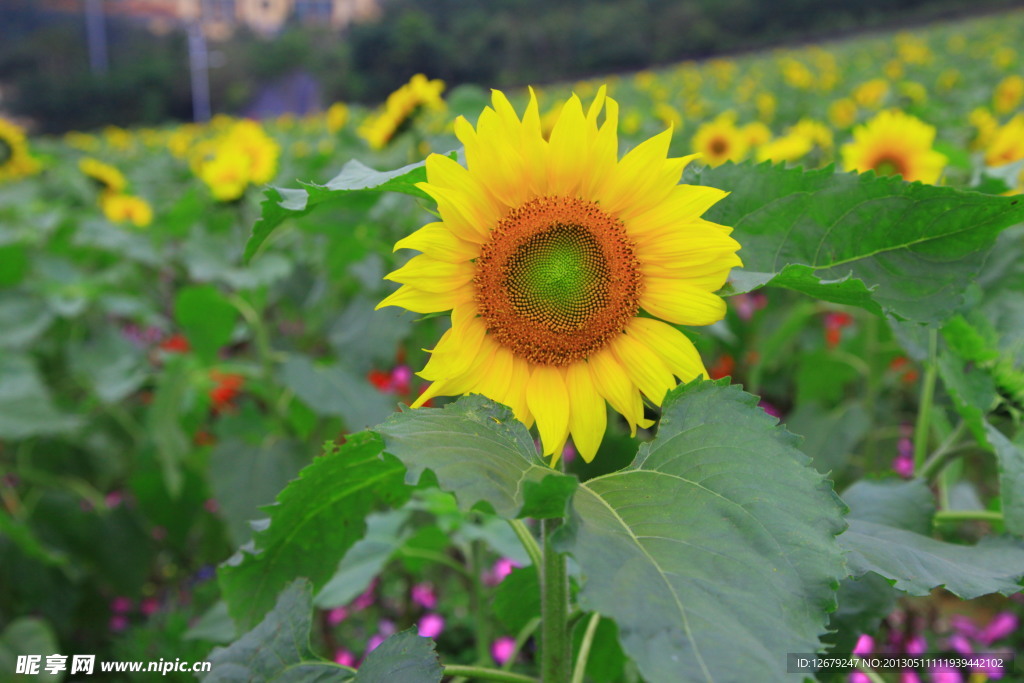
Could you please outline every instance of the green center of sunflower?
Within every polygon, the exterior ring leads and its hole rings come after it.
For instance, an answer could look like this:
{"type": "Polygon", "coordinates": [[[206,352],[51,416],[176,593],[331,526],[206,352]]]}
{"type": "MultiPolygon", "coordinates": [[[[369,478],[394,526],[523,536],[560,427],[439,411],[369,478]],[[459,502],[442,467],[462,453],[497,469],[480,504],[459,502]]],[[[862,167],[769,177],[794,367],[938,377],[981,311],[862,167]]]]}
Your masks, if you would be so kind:
{"type": "Polygon", "coordinates": [[[621,220],[603,211],[596,203],[568,197],[547,196],[534,199],[508,213],[495,227],[476,262],[475,288],[477,306],[492,338],[532,363],[562,366],[585,359],[622,331],[638,311],[642,282],[634,246],[621,220]]]}
{"type": "Polygon", "coordinates": [[[503,284],[512,307],[521,315],[553,329],[572,331],[578,329],[594,311],[607,304],[608,266],[600,245],[592,234],[583,226],[555,224],[546,231],[524,240],[511,256],[507,264],[503,284]]]}
{"type": "Polygon", "coordinates": [[[13,148],[6,140],[0,137],[0,166],[2,166],[8,162],[13,156],[13,148]]]}
{"type": "Polygon", "coordinates": [[[878,176],[906,175],[906,170],[904,161],[898,158],[889,156],[882,156],[876,160],[872,167],[878,176]]]}

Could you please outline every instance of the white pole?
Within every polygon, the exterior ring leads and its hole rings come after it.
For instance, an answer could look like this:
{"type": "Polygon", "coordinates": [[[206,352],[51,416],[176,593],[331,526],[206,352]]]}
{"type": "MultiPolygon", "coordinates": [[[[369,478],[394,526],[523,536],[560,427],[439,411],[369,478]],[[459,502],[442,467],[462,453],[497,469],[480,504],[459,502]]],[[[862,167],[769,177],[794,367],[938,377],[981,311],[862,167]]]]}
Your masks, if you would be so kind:
{"type": "Polygon", "coordinates": [[[90,66],[93,74],[98,75],[106,74],[108,70],[107,37],[103,13],[102,0],[85,0],[86,24],[90,66]]]}
{"type": "Polygon", "coordinates": [[[196,20],[189,25],[188,32],[189,55],[193,108],[193,118],[195,122],[207,122],[211,117],[211,107],[208,71],[209,64],[207,47],[200,20],[196,20]]]}

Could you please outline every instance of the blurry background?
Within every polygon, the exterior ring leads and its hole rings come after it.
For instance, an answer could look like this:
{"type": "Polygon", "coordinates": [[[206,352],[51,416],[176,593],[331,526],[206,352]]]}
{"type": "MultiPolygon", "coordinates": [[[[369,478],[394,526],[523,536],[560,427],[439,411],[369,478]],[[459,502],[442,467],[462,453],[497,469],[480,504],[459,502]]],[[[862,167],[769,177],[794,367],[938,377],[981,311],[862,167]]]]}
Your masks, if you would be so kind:
{"type": "Polygon", "coordinates": [[[36,132],[54,133],[113,125],[150,125],[176,120],[206,119],[210,112],[265,117],[289,111],[303,115],[333,101],[377,102],[417,71],[445,80],[449,87],[468,82],[493,87],[553,82],[813,38],[818,39],[871,27],[889,27],[1015,5],[1012,0],[850,0],[836,4],[811,0],[459,0],[0,0],[0,115],[18,116],[36,132]]]}

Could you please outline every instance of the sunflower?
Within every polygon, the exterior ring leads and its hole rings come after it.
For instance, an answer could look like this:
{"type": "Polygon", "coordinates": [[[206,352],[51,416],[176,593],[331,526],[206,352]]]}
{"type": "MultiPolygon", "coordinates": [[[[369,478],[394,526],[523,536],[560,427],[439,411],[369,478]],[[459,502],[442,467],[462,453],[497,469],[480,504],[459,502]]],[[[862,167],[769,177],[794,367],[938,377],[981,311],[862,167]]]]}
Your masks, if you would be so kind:
{"type": "Polygon", "coordinates": [[[359,129],[359,134],[375,149],[382,149],[396,136],[407,128],[418,113],[425,108],[437,110],[444,109],[445,105],[441,95],[445,87],[444,82],[438,79],[428,80],[424,74],[416,74],[405,84],[388,96],[382,111],[367,118],[359,129]]]}
{"type": "Polygon", "coordinates": [[[719,189],[678,184],[685,165],[695,157],[667,158],[671,129],[648,140],[618,160],[618,104],[601,87],[587,112],[575,94],[565,103],[548,140],[543,137],[537,97],[533,94],[521,120],[503,93],[495,90],[475,129],[460,116],[454,128],[465,149],[466,167],[445,156],[431,155],[426,162],[427,181],[418,186],[437,201],[439,218],[394,245],[423,252],[386,277],[403,285],[377,306],[399,306],[418,313],[451,312],[451,328],[440,338],[420,376],[432,382],[413,407],[439,395],[478,393],[509,406],[519,420],[531,426],[535,420],[545,453],[555,463],[569,435],[585,460],[593,459],[606,429],[606,402],[625,417],[632,430],[652,424],[644,418],[642,394],[657,406],[678,378],[685,381],[707,374],[691,341],[673,325],[707,325],[722,319],[726,305],[714,292],[724,284],[731,268],[740,265],[730,228],[704,220],[700,215],[727,194],[719,189]]]}
{"type": "Polygon", "coordinates": [[[948,160],[946,156],[932,149],[937,129],[914,117],[896,110],[882,111],[865,124],[853,129],[854,141],[843,145],[841,152],[846,169],[861,172],[873,170],[880,176],[900,175],[907,181],[936,182],[948,160]]]}
{"type": "Polygon", "coordinates": [[[692,139],[692,147],[710,166],[717,166],[729,161],[740,161],[746,156],[748,149],[747,136],[742,129],[737,127],[734,122],[734,116],[727,113],[701,125],[692,139]]]}
{"type": "Polygon", "coordinates": [[[108,220],[115,223],[130,223],[137,227],[147,227],[152,222],[153,216],[152,208],[148,202],[140,197],[126,194],[105,193],[100,200],[100,205],[108,220]]]}
{"type": "Polygon", "coordinates": [[[120,193],[124,191],[127,186],[127,181],[124,175],[115,167],[90,157],[84,157],[79,162],[79,170],[97,184],[103,192],[120,193]]]}
{"type": "Polygon", "coordinates": [[[18,126],[0,117],[0,182],[12,180],[35,173],[39,170],[39,164],[29,153],[24,131],[18,126]]]}

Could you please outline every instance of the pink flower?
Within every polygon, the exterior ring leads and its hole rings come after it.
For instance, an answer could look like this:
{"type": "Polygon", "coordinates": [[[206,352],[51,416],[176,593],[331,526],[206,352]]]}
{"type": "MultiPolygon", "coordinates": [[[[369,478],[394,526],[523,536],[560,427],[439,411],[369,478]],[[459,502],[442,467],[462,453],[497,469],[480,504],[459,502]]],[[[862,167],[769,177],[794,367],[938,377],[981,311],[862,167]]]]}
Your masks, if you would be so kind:
{"type": "Polygon", "coordinates": [[[969,655],[973,654],[973,649],[970,642],[964,635],[958,633],[951,636],[947,641],[948,647],[960,654],[965,655],[969,655]]]}
{"type": "Polygon", "coordinates": [[[962,635],[973,639],[978,637],[979,630],[973,621],[967,617],[962,615],[953,615],[950,619],[950,623],[954,631],[962,635]]]}
{"type": "Polygon", "coordinates": [[[131,611],[133,604],[129,598],[121,596],[118,596],[113,599],[110,604],[111,612],[123,614],[131,611]]]}
{"type": "Polygon", "coordinates": [[[906,669],[901,671],[900,679],[900,683],[921,683],[921,678],[914,670],[906,669]]]}
{"type": "Polygon", "coordinates": [[[112,632],[119,632],[125,630],[128,626],[128,618],[121,614],[116,614],[110,617],[109,628],[112,632]]]}
{"type": "Polygon", "coordinates": [[[561,458],[563,462],[567,464],[571,462],[576,458],[577,452],[574,446],[571,442],[567,442],[564,447],[561,458]]]}
{"type": "Polygon", "coordinates": [[[418,623],[418,632],[421,637],[435,638],[443,632],[445,623],[444,618],[436,613],[429,613],[422,617],[418,623]]]}
{"type": "Polygon", "coordinates": [[[742,320],[749,320],[757,310],[764,308],[767,303],[767,297],[761,293],[754,293],[752,294],[739,294],[728,299],[729,302],[733,304],[737,314],[742,320]]]}
{"type": "Polygon", "coordinates": [[[484,577],[485,584],[492,586],[498,585],[519,565],[509,558],[502,558],[497,560],[490,570],[486,574],[484,577]]]}
{"type": "Polygon", "coordinates": [[[924,637],[919,635],[911,638],[907,641],[905,648],[906,653],[914,655],[919,655],[925,653],[927,648],[927,643],[924,637]]]}
{"type": "Polygon", "coordinates": [[[515,652],[515,639],[507,636],[498,639],[491,645],[491,653],[493,658],[498,665],[504,665],[515,652]]]}
{"type": "Polygon", "coordinates": [[[1019,624],[1019,620],[1016,614],[1009,612],[1001,612],[995,616],[991,622],[981,630],[977,637],[980,642],[986,645],[989,645],[996,641],[1002,640],[1017,631],[1019,624]]]}
{"type": "Polygon", "coordinates": [[[901,455],[898,455],[892,462],[892,469],[901,477],[905,479],[909,479],[913,477],[914,473],[914,458],[901,455]]]}
{"type": "Polygon", "coordinates": [[[216,514],[219,510],[219,504],[217,500],[213,498],[210,498],[204,501],[204,509],[208,512],[212,514],[216,514]]]}
{"type": "Polygon", "coordinates": [[[330,626],[336,626],[346,619],[348,615],[347,609],[344,607],[337,607],[327,611],[327,621],[330,626]]]}
{"type": "Polygon", "coordinates": [[[354,667],[356,661],[354,655],[346,649],[340,649],[335,652],[334,659],[335,663],[347,667],[354,667]]]}
{"type": "Polygon", "coordinates": [[[768,414],[776,418],[782,419],[782,412],[778,408],[769,402],[762,399],[758,405],[768,414]]]}
{"type": "Polygon", "coordinates": [[[854,671],[849,674],[848,683],[871,683],[871,679],[864,673],[859,671],[854,671]]]}
{"type": "Polygon", "coordinates": [[[371,652],[384,642],[386,638],[385,636],[380,634],[376,634],[370,638],[367,644],[365,654],[369,654],[371,652]]]}
{"type": "Polygon", "coordinates": [[[932,683],[963,683],[963,678],[957,669],[939,668],[931,671],[931,679],[932,683]]]}
{"type": "Polygon", "coordinates": [[[391,372],[390,381],[394,392],[403,395],[409,393],[413,374],[408,365],[397,365],[391,372]]]}
{"type": "Polygon", "coordinates": [[[867,634],[862,634],[858,639],[854,647],[853,652],[854,655],[865,656],[872,654],[874,649],[874,638],[867,634]]]}
{"type": "Polygon", "coordinates": [[[362,610],[374,604],[375,600],[375,591],[377,584],[377,580],[376,577],[361,595],[354,599],[351,605],[355,610],[362,610]]]}
{"type": "Polygon", "coordinates": [[[155,613],[159,608],[159,601],[155,598],[144,598],[140,603],[140,610],[142,614],[148,617],[155,613]]]}
{"type": "Polygon", "coordinates": [[[413,586],[411,592],[411,597],[413,601],[426,609],[433,609],[437,603],[437,598],[435,593],[431,584],[427,583],[420,583],[413,586]]]}
{"type": "Polygon", "coordinates": [[[108,508],[117,508],[123,501],[124,497],[122,491],[112,491],[105,496],[105,503],[108,508]]]}

